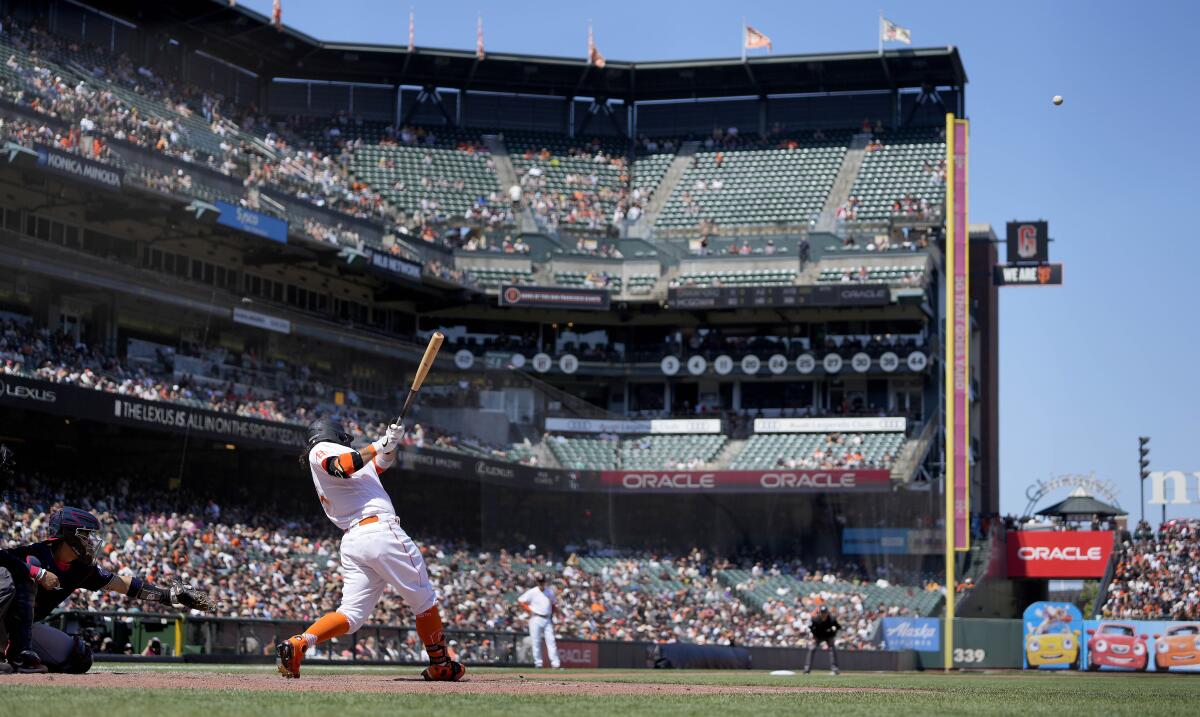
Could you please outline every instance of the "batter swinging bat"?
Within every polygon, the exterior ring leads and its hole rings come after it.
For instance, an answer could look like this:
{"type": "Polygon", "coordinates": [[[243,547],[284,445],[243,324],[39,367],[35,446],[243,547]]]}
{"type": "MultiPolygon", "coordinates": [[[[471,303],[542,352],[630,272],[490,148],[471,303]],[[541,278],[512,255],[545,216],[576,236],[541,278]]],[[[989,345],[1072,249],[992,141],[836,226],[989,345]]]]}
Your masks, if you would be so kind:
{"type": "Polygon", "coordinates": [[[411,385],[408,391],[400,412],[399,416],[394,423],[398,424],[402,423],[405,416],[422,385],[435,360],[444,340],[444,335],[440,332],[434,332],[430,339],[424,354],[418,366],[411,385]]]}

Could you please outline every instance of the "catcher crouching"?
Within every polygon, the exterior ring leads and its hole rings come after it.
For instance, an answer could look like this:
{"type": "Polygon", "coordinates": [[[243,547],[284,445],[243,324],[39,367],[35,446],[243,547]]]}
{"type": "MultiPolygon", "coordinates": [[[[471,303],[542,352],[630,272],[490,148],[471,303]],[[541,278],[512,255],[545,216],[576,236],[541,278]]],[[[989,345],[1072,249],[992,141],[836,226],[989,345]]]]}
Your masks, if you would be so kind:
{"type": "Polygon", "coordinates": [[[117,576],[94,563],[101,541],[99,521],[91,512],[64,506],[49,519],[46,540],[0,551],[0,648],[5,647],[7,663],[0,661],[0,673],[37,673],[54,672],[80,674],[87,672],[92,664],[92,649],[82,638],[65,633],[41,622],[77,589],[106,590],[172,607],[211,611],[212,606],[205,592],[176,583],[168,586],[158,586],[138,577],[117,576]]]}

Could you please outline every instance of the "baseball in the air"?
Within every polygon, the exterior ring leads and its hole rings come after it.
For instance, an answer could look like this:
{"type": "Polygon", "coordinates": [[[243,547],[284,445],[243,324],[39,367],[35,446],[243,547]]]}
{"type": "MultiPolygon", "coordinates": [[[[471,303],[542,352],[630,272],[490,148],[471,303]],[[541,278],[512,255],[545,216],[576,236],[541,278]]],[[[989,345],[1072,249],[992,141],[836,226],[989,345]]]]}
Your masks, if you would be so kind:
{"type": "Polygon", "coordinates": [[[1062,105],[1064,101],[1062,95],[1055,95],[1052,100],[1054,105],[1062,105]]]}

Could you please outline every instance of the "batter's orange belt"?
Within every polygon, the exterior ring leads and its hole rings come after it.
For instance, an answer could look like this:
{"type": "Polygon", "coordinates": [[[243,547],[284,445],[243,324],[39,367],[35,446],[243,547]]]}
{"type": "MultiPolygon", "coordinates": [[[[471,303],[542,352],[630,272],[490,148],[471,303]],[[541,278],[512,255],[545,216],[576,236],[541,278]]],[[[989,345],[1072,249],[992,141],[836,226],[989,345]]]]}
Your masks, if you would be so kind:
{"type": "Polygon", "coordinates": [[[374,523],[379,522],[380,518],[378,515],[372,515],[364,518],[349,527],[346,532],[360,526],[368,525],[374,523]]]}

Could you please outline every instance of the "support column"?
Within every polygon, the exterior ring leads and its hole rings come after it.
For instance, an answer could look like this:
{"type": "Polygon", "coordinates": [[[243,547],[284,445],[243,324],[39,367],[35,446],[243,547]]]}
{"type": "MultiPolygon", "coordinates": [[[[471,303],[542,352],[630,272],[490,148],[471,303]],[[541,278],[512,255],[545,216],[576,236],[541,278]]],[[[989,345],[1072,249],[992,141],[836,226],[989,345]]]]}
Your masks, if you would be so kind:
{"type": "Polygon", "coordinates": [[[57,331],[60,327],[62,307],[54,295],[47,291],[43,290],[34,295],[31,307],[31,316],[35,325],[41,325],[46,327],[52,332],[57,331]]]}

